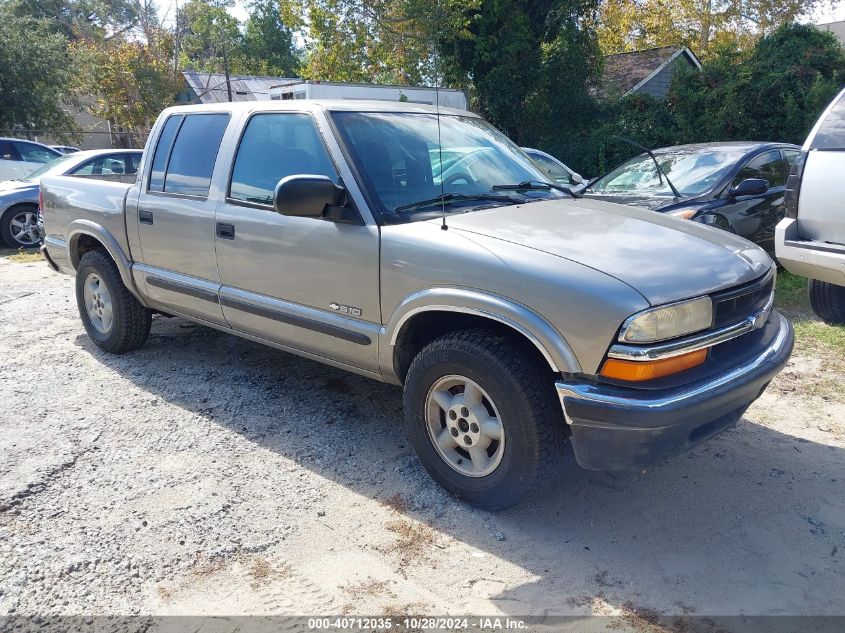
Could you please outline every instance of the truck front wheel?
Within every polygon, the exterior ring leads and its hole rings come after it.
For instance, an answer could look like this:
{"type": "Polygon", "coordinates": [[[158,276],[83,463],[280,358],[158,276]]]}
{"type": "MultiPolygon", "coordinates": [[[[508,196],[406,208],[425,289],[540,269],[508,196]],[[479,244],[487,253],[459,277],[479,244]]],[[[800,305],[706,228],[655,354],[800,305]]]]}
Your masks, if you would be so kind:
{"type": "Polygon", "coordinates": [[[565,445],[564,423],[549,374],[516,339],[493,331],[474,329],[451,333],[435,340],[422,349],[413,361],[405,381],[404,406],[410,439],[425,469],[447,491],[475,506],[492,510],[502,509],[518,502],[549,476],[559,462],[565,445]]]}
{"type": "Polygon", "coordinates": [[[81,318],[88,335],[96,345],[107,351],[118,354],[140,348],[148,341],[151,325],[151,312],[140,304],[124,285],[114,261],[103,250],[91,250],[83,255],[76,272],[76,297],[81,318]]]}
{"type": "Polygon", "coordinates": [[[825,321],[832,324],[840,324],[845,323],[845,287],[816,280],[810,279],[808,282],[808,290],[811,307],[816,314],[825,321]]]}

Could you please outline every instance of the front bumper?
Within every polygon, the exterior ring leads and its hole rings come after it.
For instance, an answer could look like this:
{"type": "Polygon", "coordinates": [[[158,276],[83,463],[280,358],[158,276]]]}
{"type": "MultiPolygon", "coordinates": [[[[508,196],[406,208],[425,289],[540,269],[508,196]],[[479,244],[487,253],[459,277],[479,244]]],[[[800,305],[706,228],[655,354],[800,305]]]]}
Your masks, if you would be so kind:
{"type": "Polygon", "coordinates": [[[759,354],[727,371],[699,382],[661,390],[649,390],[586,382],[557,382],[556,386],[571,433],[571,442],[577,462],[584,468],[600,470],[620,470],[637,469],[682,452],[720,432],[736,422],[755,399],[763,392],[770,381],[786,364],[792,351],[794,336],[790,321],[774,311],[769,320],[775,320],[775,332],[759,354]]]}
{"type": "Polygon", "coordinates": [[[775,245],[778,262],[788,271],[794,274],[845,287],[845,246],[823,242],[802,239],[799,235],[797,219],[785,218],[776,226],[775,245]]]}

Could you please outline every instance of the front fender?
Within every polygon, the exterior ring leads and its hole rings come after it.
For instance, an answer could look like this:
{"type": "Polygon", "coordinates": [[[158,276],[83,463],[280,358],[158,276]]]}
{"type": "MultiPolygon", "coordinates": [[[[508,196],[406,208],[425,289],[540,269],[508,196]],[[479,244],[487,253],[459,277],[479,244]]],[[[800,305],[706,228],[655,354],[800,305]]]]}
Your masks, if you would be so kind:
{"type": "Polygon", "coordinates": [[[424,312],[433,311],[472,314],[503,323],[524,336],[537,348],[555,372],[581,373],[581,367],[573,351],[558,330],[540,315],[523,305],[501,296],[472,289],[438,287],[418,291],[405,298],[393,311],[384,329],[380,349],[382,368],[394,368],[394,348],[404,328],[413,317],[424,312]]]}

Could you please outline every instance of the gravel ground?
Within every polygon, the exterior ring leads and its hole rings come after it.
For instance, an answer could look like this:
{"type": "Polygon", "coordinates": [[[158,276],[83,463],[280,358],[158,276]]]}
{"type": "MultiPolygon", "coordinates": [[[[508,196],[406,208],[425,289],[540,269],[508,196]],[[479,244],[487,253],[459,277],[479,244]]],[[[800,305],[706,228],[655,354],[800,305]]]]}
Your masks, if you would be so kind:
{"type": "Polygon", "coordinates": [[[53,273],[43,264],[0,260],[0,614],[579,614],[602,613],[721,614],[845,614],[845,410],[842,386],[820,395],[814,387],[824,359],[801,351],[737,427],[689,453],[642,473],[611,475],[580,470],[569,460],[559,478],[522,506],[499,514],[477,511],[453,500],[432,483],[416,461],[405,437],[399,390],[180,320],[156,318],[149,346],[128,356],[108,356],[88,341],[77,315],[70,278],[53,273]]]}

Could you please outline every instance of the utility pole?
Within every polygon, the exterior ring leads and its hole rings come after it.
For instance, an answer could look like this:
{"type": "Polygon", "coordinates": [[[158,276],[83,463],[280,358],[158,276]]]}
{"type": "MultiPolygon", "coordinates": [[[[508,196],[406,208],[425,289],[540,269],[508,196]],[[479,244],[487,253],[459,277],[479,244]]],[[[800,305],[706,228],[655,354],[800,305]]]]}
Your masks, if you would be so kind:
{"type": "Polygon", "coordinates": [[[232,94],[230,78],[228,60],[226,46],[226,44],[224,40],[222,49],[223,57],[224,71],[226,83],[228,102],[232,102],[232,94]]]}
{"type": "Polygon", "coordinates": [[[180,26],[180,13],[178,5],[178,0],[176,0],[175,5],[175,44],[174,67],[174,74],[178,73],[178,71],[180,48],[181,31],[180,26]]]}

